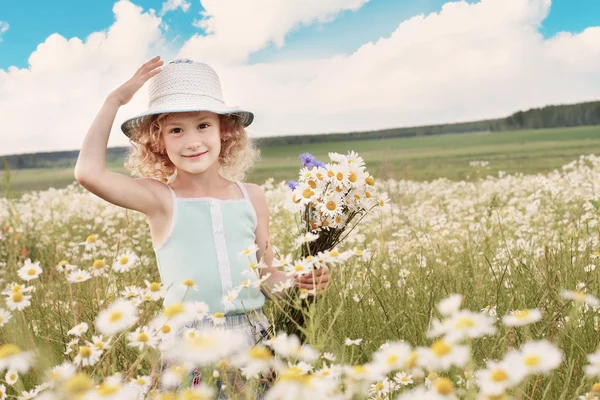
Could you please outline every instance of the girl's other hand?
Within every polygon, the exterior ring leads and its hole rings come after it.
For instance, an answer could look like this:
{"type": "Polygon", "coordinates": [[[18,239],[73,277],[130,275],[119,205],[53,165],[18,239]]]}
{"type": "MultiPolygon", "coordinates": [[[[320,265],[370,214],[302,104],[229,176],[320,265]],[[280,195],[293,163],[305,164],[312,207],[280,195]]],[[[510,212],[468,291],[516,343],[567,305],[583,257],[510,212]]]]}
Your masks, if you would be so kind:
{"type": "Polygon", "coordinates": [[[151,78],[159,73],[164,62],[164,61],[160,59],[160,56],[156,56],[142,65],[129,80],[112,92],[110,96],[116,99],[120,106],[127,104],[132,98],[135,93],[151,78]]]}
{"type": "Polygon", "coordinates": [[[323,266],[323,267],[301,276],[296,276],[296,286],[302,289],[302,288],[310,290],[309,296],[313,296],[320,293],[325,290],[328,284],[330,276],[329,269],[327,266],[323,266]],[[312,292],[314,288],[314,294],[312,292]]]}

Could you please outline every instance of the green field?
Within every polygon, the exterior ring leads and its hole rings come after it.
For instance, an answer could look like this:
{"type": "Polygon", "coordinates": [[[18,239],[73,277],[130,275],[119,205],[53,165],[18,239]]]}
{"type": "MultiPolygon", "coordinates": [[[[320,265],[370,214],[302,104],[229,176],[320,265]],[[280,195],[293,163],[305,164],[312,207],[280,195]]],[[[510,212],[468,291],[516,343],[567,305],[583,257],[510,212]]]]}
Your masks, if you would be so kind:
{"type": "MultiPolygon", "coordinates": [[[[600,154],[600,126],[484,133],[454,134],[379,140],[336,142],[321,144],[263,148],[261,159],[248,178],[250,182],[261,183],[271,177],[280,180],[295,179],[299,165],[298,155],[303,152],[311,152],[324,162],[328,160],[327,153],[331,151],[345,153],[351,150],[358,152],[365,159],[369,171],[379,178],[388,178],[419,180],[430,180],[443,177],[453,180],[469,180],[477,176],[468,161],[484,160],[490,163],[487,173],[494,174],[501,170],[506,172],[541,173],[551,171],[585,154],[600,154]]],[[[10,189],[17,194],[33,190],[44,190],[50,187],[63,188],[74,181],[72,169],[29,169],[10,171],[10,189]]],[[[122,165],[114,164],[108,166],[113,171],[126,173],[122,165]]]]}

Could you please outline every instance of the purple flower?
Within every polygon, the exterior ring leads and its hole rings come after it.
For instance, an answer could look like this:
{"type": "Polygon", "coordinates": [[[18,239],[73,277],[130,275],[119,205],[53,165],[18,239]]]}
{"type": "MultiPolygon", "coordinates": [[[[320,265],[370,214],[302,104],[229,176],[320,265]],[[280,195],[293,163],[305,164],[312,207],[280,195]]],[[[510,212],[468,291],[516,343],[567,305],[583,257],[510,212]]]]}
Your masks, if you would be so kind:
{"type": "Polygon", "coordinates": [[[311,164],[311,166],[309,168],[315,167],[326,168],[326,167],[325,163],[319,161],[315,159],[311,164]]]}
{"type": "Polygon", "coordinates": [[[309,153],[302,153],[300,156],[300,160],[302,164],[304,167],[308,167],[308,166],[316,161],[317,161],[313,155],[309,153]]]}
{"type": "Polygon", "coordinates": [[[295,190],[295,189],[298,185],[299,183],[297,181],[291,180],[289,181],[288,181],[287,185],[291,190],[295,190]]]}

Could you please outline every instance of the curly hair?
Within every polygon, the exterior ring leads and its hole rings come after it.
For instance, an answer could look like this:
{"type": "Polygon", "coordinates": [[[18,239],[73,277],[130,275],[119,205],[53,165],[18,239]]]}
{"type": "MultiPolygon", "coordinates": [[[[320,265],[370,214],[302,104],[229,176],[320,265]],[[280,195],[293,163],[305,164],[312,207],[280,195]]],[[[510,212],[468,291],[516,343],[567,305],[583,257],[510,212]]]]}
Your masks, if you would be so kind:
{"type": "MultiPolygon", "coordinates": [[[[176,113],[165,113],[145,117],[139,128],[131,134],[130,141],[133,146],[127,157],[124,165],[134,176],[152,178],[167,183],[171,182],[176,176],[176,168],[167,155],[161,136],[162,127],[167,117],[176,113]]],[[[219,115],[221,142],[221,149],[218,161],[220,174],[225,178],[235,181],[245,179],[246,175],[249,170],[259,158],[260,152],[248,136],[239,117],[232,114],[219,115]]]]}

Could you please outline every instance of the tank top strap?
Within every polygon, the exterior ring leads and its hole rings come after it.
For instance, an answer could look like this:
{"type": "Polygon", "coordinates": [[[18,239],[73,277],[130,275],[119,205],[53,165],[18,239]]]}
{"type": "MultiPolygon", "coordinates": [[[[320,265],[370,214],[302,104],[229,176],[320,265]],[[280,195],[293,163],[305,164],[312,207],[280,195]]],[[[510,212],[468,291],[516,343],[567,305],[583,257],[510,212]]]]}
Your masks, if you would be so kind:
{"type": "Polygon", "coordinates": [[[238,181],[236,181],[236,183],[239,187],[243,193],[246,200],[250,201],[250,199],[247,190],[242,182],[238,181]]]}

